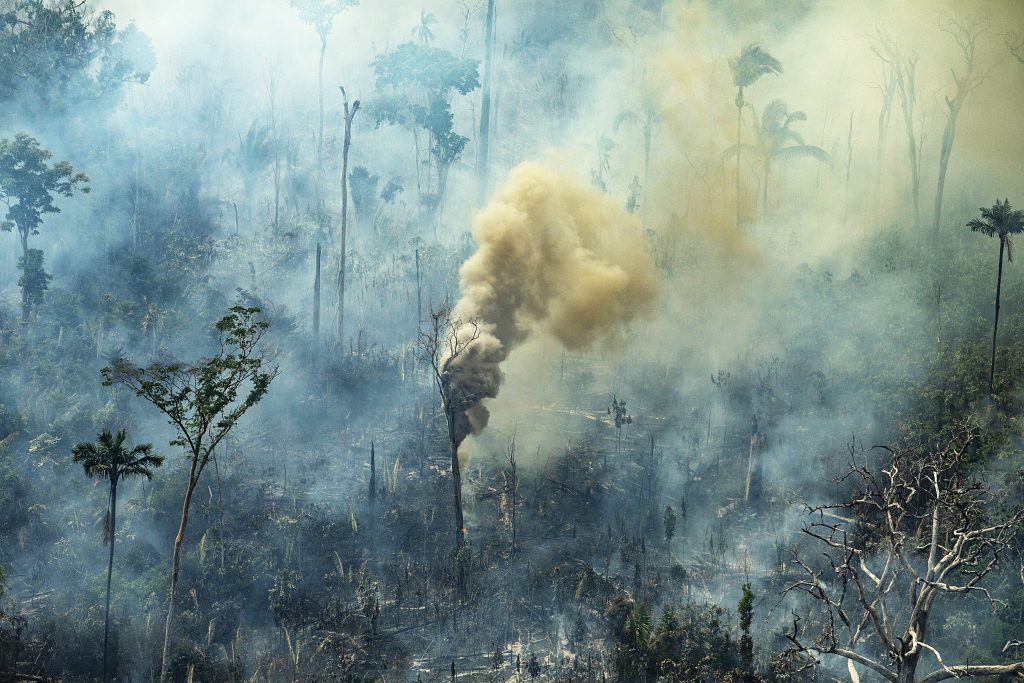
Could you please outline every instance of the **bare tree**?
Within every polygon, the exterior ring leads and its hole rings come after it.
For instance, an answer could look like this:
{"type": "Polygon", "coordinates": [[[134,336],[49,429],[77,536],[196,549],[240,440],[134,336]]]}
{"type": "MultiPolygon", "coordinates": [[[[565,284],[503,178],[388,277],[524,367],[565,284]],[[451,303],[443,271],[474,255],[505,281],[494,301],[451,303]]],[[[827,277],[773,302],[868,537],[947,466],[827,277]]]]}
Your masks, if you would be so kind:
{"type": "Polygon", "coordinates": [[[919,224],[920,216],[920,159],[914,119],[916,104],[916,68],[919,57],[904,55],[892,37],[879,29],[871,48],[886,67],[893,82],[900,104],[906,131],[911,172],[911,189],[913,204],[915,226],[919,224]]]}
{"type": "Polygon", "coordinates": [[[979,68],[977,56],[978,41],[988,30],[988,23],[976,20],[967,21],[956,17],[942,26],[942,30],[953,38],[962,54],[963,61],[960,72],[955,68],[950,69],[955,87],[955,93],[951,99],[947,94],[944,98],[948,111],[940,152],[937,186],[934,205],[933,227],[936,232],[940,229],[941,215],[945,181],[955,137],[957,120],[966,99],[986,78],[996,63],[993,63],[986,68],[979,68]]]}
{"type": "Polygon", "coordinates": [[[879,194],[885,156],[885,149],[888,137],[888,133],[891,116],[893,99],[895,94],[895,79],[890,68],[886,69],[883,75],[883,82],[878,86],[881,93],[882,100],[878,118],[878,134],[876,148],[875,202],[876,216],[878,212],[879,194]]]}
{"type": "Polygon", "coordinates": [[[430,307],[429,328],[420,332],[419,341],[421,355],[432,369],[436,387],[440,396],[445,415],[450,450],[454,498],[457,546],[461,548],[465,541],[465,532],[462,501],[461,470],[458,453],[464,430],[459,426],[468,408],[477,404],[483,397],[464,390],[464,385],[454,379],[461,370],[459,363],[466,355],[471,345],[481,337],[481,330],[477,320],[464,321],[455,315],[453,305],[446,300],[436,308],[430,307]]]}
{"type": "Polygon", "coordinates": [[[965,456],[979,436],[971,425],[961,422],[928,448],[904,446],[884,449],[892,456],[888,465],[879,469],[860,462],[852,445],[850,471],[840,480],[852,485],[853,492],[847,503],[806,506],[811,519],[802,532],[824,550],[820,564],[795,556],[804,577],[789,586],[785,594],[802,593],[811,599],[807,621],[820,625],[820,633],[803,633],[803,618],[794,611],[790,653],[807,656],[812,663],[822,655],[838,656],[895,683],[937,683],[944,680],[987,676],[1024,677],[1024,661],[1006,664],[948,664],[929,639],[929,629],[936,602],[977,592],[997,608],[1003,604],[982,583],[999,565],[1001,558],[1011,550],[1024,510],[999,514],[1005,501],[969,473],[965,456]]]}
{"type": "Polygon", "coordinates": [[[504,454],[505,461],[508,465],[506,472],[506,490],[509,500],[509,513],[511,532],[511,552],[515,554],[516,548],[517,524],[517,511],[519,504],[519,482],[516,452],[516,435],[514,431],[508,440],[504,454]]]}
{"type": "Polygon", "coordinates": [[[1005,42],[1010,54],[1022,64],[1024,64],[1024,39],[1018,34],[1014,32],[1010,32],[1004,35],[1005,42]]]}
{"type": "Polygon", "coordinates": [[[344,349],[344,307],[345,285],[348,195],[348,160],[351,141],[351,133],[353,120],[361,105],[360,100],[355,100],[350,106],[345,87],[338,86],[342,94],[344,109],[344,135],[342,151],[342,166],[341,179],[342,201],[340,247],[340,261],[338,273],[337,333],[339,348],[344,349]]]}
{"type": "Polygon", "coordinates": [[[491,105],[492,80],[495,36],[495,0],[487,0],[484,65],[480,121],[479,128],[479,142],[477,158],[477,203],[482,205],[486,197],[488,185],[488,170],[490,159],[491,105]]]}

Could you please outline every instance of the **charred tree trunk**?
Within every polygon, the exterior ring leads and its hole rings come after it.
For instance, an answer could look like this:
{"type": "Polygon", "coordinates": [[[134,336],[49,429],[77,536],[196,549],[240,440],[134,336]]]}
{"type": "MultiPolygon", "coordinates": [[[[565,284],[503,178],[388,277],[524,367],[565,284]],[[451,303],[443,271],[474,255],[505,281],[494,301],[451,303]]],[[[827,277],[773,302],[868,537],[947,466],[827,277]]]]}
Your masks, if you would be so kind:
{"type": "Polygon", "coordinates": [[[316,248],[314,289],[313,296],[313,324],[314,348],[318,348],[319,344],[320,328],[321,287],[321,245],[318,241],[316,248]]]}
{"type": "Polygon", "coordinates": [[[106,589],[103,653],[102,676],[102,682],[107,683],[108,661],[109,623],[111,593],[112,571],[116,533],[117,474],[115,471],[111,477],[110,502],[110,543],[106,589]]]}
{"type": "Polygon", "coordinates": [[[993,331],[991,355],[990,374],[989,389],[990,397],[993,393],[994,387],[994,372],[996,352],[996,344],[1000,305],[1001,287],[1001,283],[1003,267],[1003,261],[1006,239],[1001,236],[1000,241],[999,264],[998,269],[993,331]]]}
{"type": "Polygon", "coordinates": [[[350,107],[345,88],[340,86],[344,105],[344,134],[342,154],[341,186],[342,194],[340,260],[338,275],[337,332],[339,348],[344,349],[344,309],[346,261],[347,219],[348,197],[348,159],[351,141],[351,132],[353,120],[360,107],[360,101],[356,100],[350,107]]]}
{"type": "Polygon", "coordinates": [[[372,512],[375,505],[376,492],[377,488],[376,481],[375,450],[375,445],[373,441],[371,441],[370,464],[370,474],[368,491],[370,511],[372,512]]]}
{"type": "Polygon", "coordinates": [[[764,449],[764,438],[759,428],[758,421],[755,414],[752,422],[750,440],[748,460],[748,470],[745,484],[744,499],[746,503],[752,503],[757,501],[761,498],[763,486],[763,478],[762,453],[764,449]]]}

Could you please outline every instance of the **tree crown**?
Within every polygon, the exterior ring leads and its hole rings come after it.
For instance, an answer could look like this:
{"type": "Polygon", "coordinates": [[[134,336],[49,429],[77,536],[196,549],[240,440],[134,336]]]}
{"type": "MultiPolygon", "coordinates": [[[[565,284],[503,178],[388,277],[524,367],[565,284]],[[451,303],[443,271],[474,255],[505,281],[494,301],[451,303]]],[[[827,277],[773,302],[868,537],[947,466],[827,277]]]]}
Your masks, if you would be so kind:
{"type": "Polygon", "coordinates": [[[54,202],[55,195],[71,197],[76,189],[86,193],[90,192],[88,175],[76,171],[69,161],[48,162],[53,156],[52,152],[41,147],[37,139],[25,133],[17,133],[13,139],[0,139],[0,198],[8,207],[5,219],[0,225],[0,230],[9,231],[16,227],[22,235],[37,234],[44,214],[61,212],[54,202]]]}

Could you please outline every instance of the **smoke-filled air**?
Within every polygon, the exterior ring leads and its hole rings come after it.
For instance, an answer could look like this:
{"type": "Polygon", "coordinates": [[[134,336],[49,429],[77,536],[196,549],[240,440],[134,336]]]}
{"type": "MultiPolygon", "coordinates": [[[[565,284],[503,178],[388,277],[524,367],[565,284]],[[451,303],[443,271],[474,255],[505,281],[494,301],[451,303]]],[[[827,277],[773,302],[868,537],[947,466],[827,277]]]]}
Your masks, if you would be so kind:
{"type": "Polygon", "coordinates": [[[473,221],[477,250],[460,269],[460,298],[453,312],[458,321],[471,321],[460,329],[461,337],[443,361],[450,378],[445,387],[464,407],[465,418],[457,416],[453,438],[456,445],[486,426],[489,414],[483,400],[497,397],[502,380],[501,363],[532,334],[550,334],[568,350],[583,350],[611,338],[622,324],[651,310],[657,283],[639,222],[613,200],[581,181],[531,162],[515,167],[473,221]]]}
{"type": "Polygon", "coordinates": [[[0,683],[919,683],[1024,681],[1024,279],[1017,248],[1024,235],[1024,9],[1021,0],[251,0],[0,0],[0,683]]]}

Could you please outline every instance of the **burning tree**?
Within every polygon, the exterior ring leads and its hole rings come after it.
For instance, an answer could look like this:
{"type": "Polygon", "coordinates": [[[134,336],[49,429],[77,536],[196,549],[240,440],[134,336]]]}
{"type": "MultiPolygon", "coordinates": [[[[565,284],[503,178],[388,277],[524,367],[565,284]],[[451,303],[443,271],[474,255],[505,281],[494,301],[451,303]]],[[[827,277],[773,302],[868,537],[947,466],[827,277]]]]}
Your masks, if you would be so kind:
{"type": "Polygon", "coordinates": [[[451,303],[447,300],[436,308],[430,307],[430,328],[420,332],[420,350],[425,361],[430,365],[445,415],[452,467],[457,546],[461,549],[466,539],[462,504],[461,469],[458,453],[460,445],[473,430],[469,411],[478,405],[487,394],[487,388],[492,383],[472,371],[480,365],[469,361],[480,352],[475,344],[481,337],[481,329],[478,320],[463,321],[455,312],[451,303]]]}
{"type": "MultiPolygon", "coordinates": [[[[816,663],[821,654],[845,658],[855,681],[857,664],[894,683],[936,683],[943,680],[991,676],[1024,678],[1024,661],[1005,664],[949,664],[929,638],[930,621],[936,610],[936,601],[976,593],[997,607],[1002,604],[982,583],[999,565],[1000,559],[1013,548],[1018,525],[1024,520],[1024,510],[1002,513],[1005,501],[967,471],[966,455],[979,435],[969,424],[957,424],[931,448],[899,447],[890,450],[891,462],[880,470],[858,462],[852,446],[850,471],[840,480],[853,483],[852,497],[846,503],[806,506],[812,520],[802,532],[823,548],[823,563],[794,558],[804,577],[788,586],[784,593],[803,593],[812,600],[806,620],[820,626],[820,632],[808,635],[801,626],[804,619],[794,611],[790,652],[816,663]]],[[[1016,643],[1009,642],[1002,650],[1007,653],[1016,643]]]]}

